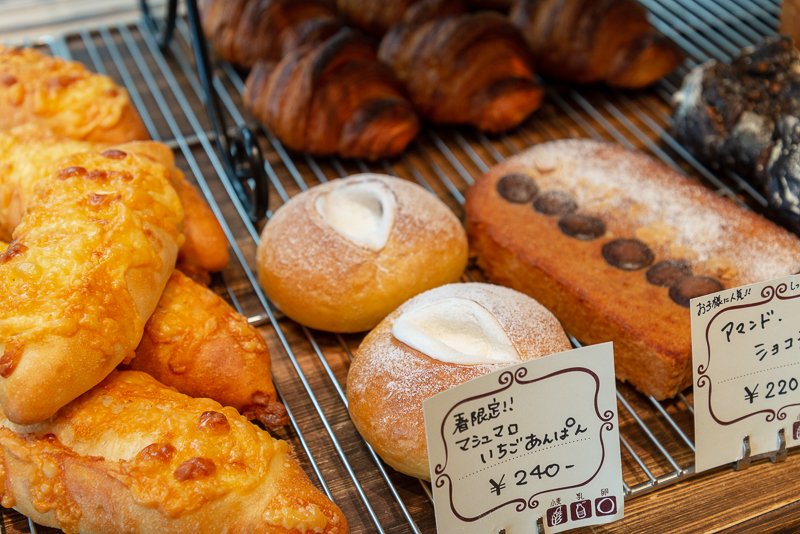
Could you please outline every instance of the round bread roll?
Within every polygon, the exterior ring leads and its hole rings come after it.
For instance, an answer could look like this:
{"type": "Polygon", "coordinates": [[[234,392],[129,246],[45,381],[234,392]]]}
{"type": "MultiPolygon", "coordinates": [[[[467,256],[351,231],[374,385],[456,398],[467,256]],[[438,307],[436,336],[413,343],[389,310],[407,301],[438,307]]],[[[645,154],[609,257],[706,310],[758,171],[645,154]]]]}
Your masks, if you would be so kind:
{"type": "Polygon", "coordinates": [[[558,320],[546,309],[530,297],[509,288],[480,283],[446,285],[426,292],[408,301],[386,318],[367,335],[354,356],[347,379],[347,394],[351,418],[361,434],[386,463],[403,473],[429,481],[429,471],[423,412],[423,400],[459,384],[509,365],[570,349],[570,344],[558,320]]]}
{"type": "Polygon", "coordinates": [[[465,232],[459,220],[440,200],[417,185],[401,179],[377,174],[361,174],[322,184],[298,195],[277,210],[264,229],[258,249],[258,269],[260,282],[269,298],[290,318],[309,327],[335,332],[356,332],[370,329],[405,300],[425,290],[457,280],[464,270],[467,260],[467,242],[465,232]]]}

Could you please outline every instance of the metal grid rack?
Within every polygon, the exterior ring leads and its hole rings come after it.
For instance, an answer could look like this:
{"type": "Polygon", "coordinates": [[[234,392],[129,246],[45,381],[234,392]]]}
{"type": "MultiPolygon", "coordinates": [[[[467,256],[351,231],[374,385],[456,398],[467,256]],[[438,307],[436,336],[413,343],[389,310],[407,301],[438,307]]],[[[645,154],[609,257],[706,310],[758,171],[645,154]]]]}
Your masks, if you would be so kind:
{"type": "MultiPolygon", "coordinates": [[[[82,62],[126,85],[152,137],[173,147],[179,164],[195,181],[222,224],[232,251],[232,264],[214,280],[216,289],[261,330],[272,352],[274,379],[293,424],[278,435],[293,443],[308,474],[345,511],[354,532],[397,531],[429,532],[435,530],[428,486],[386,468],[349,422],[344,386],[349,360],[361,337],[313,331],[285,319],[270,304],[259,287],[254,272],[254,256],[259,233],[228,179],[209,133],[202,89],[194,68],[189,27],[179,19],[175,39],[164,54],[144,23],[106,26],[45,42],[51,53],[82,62]]],[[[775,32],[780,9],[778,0],[640,0],[650,11],[654,25],[684,49],[689,57],[683,67],[648,91],[626,92],[601,88],[548,87],[547,104],[520,128],[502,137],[488,137],[472,130],[429,127],[400,159],[375,163],[311,157],[287,151],[273,135],[261,130],[265,171],[271,184],[268,217],[293,195],[316,184],[357,172],[383,172],[410,179],[436,194],[458,214],[463,215],[464,192],[487,168],[535,143],[567,137],[588,137],[613,141],[648,152],[678,171],[699,176],[722,194],[761,211],[767,201],[737,175],[718,177],[696,160],[669,134],[670,98],[688,69],[707,59],[730,60],[740,48],[775,32]]],[[[618,397],[626,495],[635,496],[676,482],[693,475],[693,411],[690,392],[664,403],[645,397],[620,383],[618,397]]],[[[253,122],[240,103],[244,79],[232,66],[222,64],[214,81],[228,124],[241,125],[253,122]]],[[[3,511],[6,529],[37,532],[37,527],[15,512],[3,511]]],[[[465,279],[482,280],[481,272],[470,267],[465,279]]]]}

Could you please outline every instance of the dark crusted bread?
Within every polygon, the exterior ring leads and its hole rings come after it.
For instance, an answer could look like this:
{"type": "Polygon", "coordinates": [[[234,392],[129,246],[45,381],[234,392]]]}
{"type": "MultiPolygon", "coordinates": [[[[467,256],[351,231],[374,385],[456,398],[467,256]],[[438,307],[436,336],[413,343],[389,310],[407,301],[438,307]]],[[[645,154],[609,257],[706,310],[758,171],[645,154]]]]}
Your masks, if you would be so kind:
{"type": "Polygon", "coordinates": [[[800,55],[789,38],[771,38],[757,47],[745,49],[740,57],[728,64],[711,61],[695,68],[685,78],[681,89],[674,97],[675,105],[673,128],[676,136],[700,159],[712,167],[737,172],[763,192],[782,220],[795,231],[800,231],[800,167],[797,163],[800,150],[800,55]]]}
{"type": "Polygon", "coordinates": [[[567,331],[586,344],[614,341],[616,377],[659,399],[673,396],[691,383],[691,358],[689,298],[800,271],[800,240],[787,231],[717,195],[650,158],[615,145],[583,140],[570,140],[541,144],[494,167],[469,190],[466,207],[470,247],[490,279],[531,295],[557,315],[567,331]]]}

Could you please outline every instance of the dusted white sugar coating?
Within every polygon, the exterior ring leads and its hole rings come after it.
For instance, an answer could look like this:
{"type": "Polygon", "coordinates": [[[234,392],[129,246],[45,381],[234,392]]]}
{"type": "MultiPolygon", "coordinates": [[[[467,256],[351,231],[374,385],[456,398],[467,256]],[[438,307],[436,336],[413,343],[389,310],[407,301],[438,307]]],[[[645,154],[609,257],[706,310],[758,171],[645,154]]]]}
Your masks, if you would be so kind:
{"type": "Polygon", "coordinates": [[[498,321],[488,310],[473,300],[456,297],[442,299],[419,307],[410,309],[399,316],[393,323],[392,334],[397,340],[430,357],[444,362],[463,365],[472,365],[498,363],[515,363],[521,360],[516,349],[498,321]]]}
{"type": "Polygon", "coordinates": [[[394,195],[386,185],[376,180],[368,180],[344,183],[339,187],[318,196],[315,202],[316,209],[323,221],[338,233],[356,245],[375,251],[381,250],[386,244],[395,220],[396,202],[394,195]]]}

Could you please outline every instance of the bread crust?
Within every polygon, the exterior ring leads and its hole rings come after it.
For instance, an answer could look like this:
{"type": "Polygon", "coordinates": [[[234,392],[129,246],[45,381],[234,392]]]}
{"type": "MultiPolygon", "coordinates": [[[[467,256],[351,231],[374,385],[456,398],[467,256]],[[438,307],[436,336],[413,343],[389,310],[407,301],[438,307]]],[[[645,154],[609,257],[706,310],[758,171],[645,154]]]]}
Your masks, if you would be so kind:
{"type": "Polygon", "coordinates": [[[163,386],[142,372],[113,372],[105,381],[60,411],[51,421],[28,427],[16,426],[0,415],[0,445],[2,505],[14,507],[40,524],[60,528],[67,532],[315,532],[334,533],[347,532],[347,523],[340,510],[312,485],[293,456],[289,443],[274,439],[231,409],[208,399],[192,399],[163,386]]]}
{"type": "Polygon", "coordinates": [[[203,30],[218,55],[225,60],[243,67],[251,67],[260,60],[278,60],[286,54],[302,46],[315,44],[334,34],[342,25],[333,0],[206,0],[200,3],[203,30]]]}
{"type": "Polygon", "coordinates": [[[192,397],[209,397],[226,406],[232,406],[248,418],[257,420],[270,427],[277,427],[288,423],[285,409],[279,401],[271,377],[271,361],[267,345],[257,330],[249,325],[246,318],[235,311],[221,297],[176,270],[171,276],[153,314],[145,326],[143,338],[130,365],[131,369],[145,372],[164,384],[192,397]]]}
{"type": "MultiPolygon", "coordinates": [[[[28,204],[33,198],[37,182],[51,175],[63,158],[79,152],[100,151],[110,148],[109,144],[74,140],[60,137],[34,124],[28,124],[5,131],[0,131],[0,239],[9,239],[14,229],[20,222],[28,204]]],[[[180,199],[184,214],[183,229],[185,240],[179,252],[179,267],[190,274],[222,271],[229,261],[226,237],[216,218],[198,192],[185,178],[182,172],[174,166],[174,158],[169,148],[162,144],[154,142],[132,142],[114,146],[120,150],[145,155],[171,169],[170,180],[180,199]]]]}
{"type": "MultiPolygon", "coordinates": [[[[173,271],[155,310],[145,325],[142,340],[129,367],[149,374],[164,384],[192,397],[211,398],[224,405],[233,407],[249,419],[258,421],[271,429],[288,424],[288,418],[284,407],[278,400],[271,376],[271,358],[266,344],[257,330],[215,293],[178,271],[173,271]]],[[[0,255],[7,249],[8,244],[0,240],[0,255]]]]}
{"type": "Polygon", "coordinates": [[[126,91],[118,86],[108,77],[90,72],[81,64],[47,56],[31,48],[11,48],[0,46],[0,129],[9,129],[19,124],[32,123],[66,138],[114,144],[135,140],[147,140],[149,136],[126,91]]]}
{"type": "Polygon", "coordinates": [[[337,154],[343,157],[373,160],[395,156],[402,152],[419,131],[419,120],[401,85],[389,68],[378,60],[372,43],[364,36],[347,27],[320,43],[291,51],[278,62],[259,62],[252,69],[246,81],[243,99],[247,108],[289,148],[320,156],[337,154]]]}
{"type": "Polygon", "coordinates": [[[800,271],[800,240],[755,214],[724,199],[648,157],[611,144],[582,140],[543,143],[491,169],[468,191],[466,207],[471,250],[490,279],[529,294],[551,310],[560,319],[566,330],[586,344],[614,341],[617,378],[658,399],[672,397],[691,383],[690,311],[670,298],[670,288],[649,283],[646,274],[650,266],[664,260],[687,260],[695,277],[711,277],[725,287],[735,287],[800,271]],[[537,211],[530,202],[511,204],[498,194],[498,181],[511,173],[533,178],[540,192],[560,190],[577,202],[577,213],[602,219],[606,230],[598,239],[582,240],[567,235],[559,227],[560,215],[549,216],[537,211]],[[630,271],[612,266],[604,257],[603,246],[615,239],[636,239],[653,253],[652,263],[630,271]]]}
{"type": "Polygon", "coordinates": [[[422,2],[411,7],[404,16],[403,22],[395,26],[383,37],[378,52],[379,59],[389,65],[408,90],[411,101],[422,116],[435,123],[472,125],[483,131],[498,133],[516,127],[540,106],[544,93],[534,76],[530,53],[523,38],[507,18],[493,12],[459,13],[452,2],[422,2]]]}
{"type": "Polygon", "coordinates": [[[647,18],[647,11],[635,0],[519,0],[513,4],[509,18],[520,30],[530,47],[538,70],[546,76],[570,82],[585,83],[602,82],[614,87],[639,88],[649,85],[674,70],[683,59],[683,55],[675,45],[652,27],[647,18]]]}
{"type": "Polygon", "coordinates": [[[169,180],[170,169],[149,158],[118,150],[76,154],[63,160],[53,179],[41,180],[31,204],[13,234],[14,240],[0,258],[0,405],[8,418],[16,423],[34,423],[50,417],[61,407],[102,380],[119,363],[131,357],[142,336],[143,325],[152,312],[173,268],[183,237],[180,231],[183,215],[179,200],[169,180]]]}
{"type": "Polygon", "coordinates": [[[446,285],[426,292],[408,301],[387,317],[367,335],[357,350],[348,373],[347,388],[350,415],[356,428],[387,464],[405,474],[428,480],[430,476],[422,405],[424,400],[469,380],[502,368],[504,364],[461,365],[443,362],[418,351],[395,338],[391,332],[395,320],[405,312],[444,299],[456,297],[473,300],[491,313],[509,338],[523,361],[571,349],[567,336],[554,316],[531,298],[505,287],[476,283],[446,285]]]}
{"type": "Polygon", "coordinates": [[[458,280],[466,265],[467,249],[465,230],[453,213],[437,198],[420,187],[404,180],[383,175],[363,174],[322,184],[294,197],[274,214],[263,230],[257,254],[259,279],[267,295],[287,316],[304,325],[335,332],[356,332],[370,329],[405,300],[427,289],[458,280]],[[383,184],[396,200],[395,218],[386,244],[381,250],[371,250],[353,243],[325,223],[315,207],[316,198],[346,185],[369,182],[383,184]]]}

